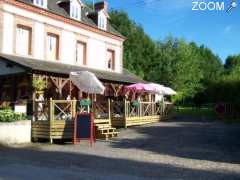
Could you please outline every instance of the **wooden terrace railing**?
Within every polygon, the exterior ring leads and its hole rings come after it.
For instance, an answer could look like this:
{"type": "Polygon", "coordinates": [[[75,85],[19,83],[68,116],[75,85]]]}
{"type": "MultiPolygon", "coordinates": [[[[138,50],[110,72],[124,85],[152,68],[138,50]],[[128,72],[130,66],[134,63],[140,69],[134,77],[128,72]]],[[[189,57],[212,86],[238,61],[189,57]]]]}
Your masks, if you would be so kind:
{"type": "Polygon", "coordinates": [[[139,102],[139,106],[135,106],[129,101],[125,101],[125,117],[137,117],[152,116],[161,115],[163,111],[162,108],[162,106],[157,102],[139,102]]]}
{"type": "Polygon", "coordinates": [[[76,100],[68,100],[70,101],[64,100],[54,100],[50,99],[49,101],[36,101],[35,104],[35,113],[34,117],[35,117],[34,121],[46,121],[65,120],[72,120],[73,117],[75,117],[76,111],[76,100]]]}

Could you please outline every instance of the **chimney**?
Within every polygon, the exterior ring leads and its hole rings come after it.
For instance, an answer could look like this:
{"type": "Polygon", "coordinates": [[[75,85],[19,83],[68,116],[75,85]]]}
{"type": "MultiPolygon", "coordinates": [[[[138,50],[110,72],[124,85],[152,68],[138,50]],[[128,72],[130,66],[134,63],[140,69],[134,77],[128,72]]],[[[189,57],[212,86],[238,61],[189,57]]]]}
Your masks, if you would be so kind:
{"type": "Polygon", "coordinates": [[[95,3],[94,7],[95,9],[95,11],[100,11],[104,9],[107,14],[108,12],[108,3],[106,1],[102,1],[102,2],[95,3]]]}

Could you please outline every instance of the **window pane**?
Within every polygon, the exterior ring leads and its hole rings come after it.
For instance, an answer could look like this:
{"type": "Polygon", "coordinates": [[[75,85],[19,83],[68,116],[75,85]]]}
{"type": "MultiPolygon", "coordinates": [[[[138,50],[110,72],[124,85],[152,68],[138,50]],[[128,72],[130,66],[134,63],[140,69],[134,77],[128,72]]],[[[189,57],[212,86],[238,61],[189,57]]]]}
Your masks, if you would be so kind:
{"type": "Polygon", "coordinates": [[[47,37],[47,58],[50,60],[55,60],[59,57],[57,57],[58,51],[58,43],[59,43],[57,35],[53,35],[49,34],[47,37]]]}
{"type": "Polygon", "coordinates": [[[107,53],[107,65],[108,69],[110,69],[114,70],[115,67],[113,66],[115,66],[114,61],[115,61],[114,58],[115,58],[114,55],[115,54],[113,50],[108,50],[107,53]]]}
{"type": "Polygon", "coordinates": [[[78,9],[76,5],[75,14],[75,18],[78,19],[78,9]]]}
{"type": "Polygon", "coordinates": [[[71,11],[70,9],[71,13],[71,17],[73,17],[73,6],[71,4],[71,11]]]}
{"type": "Polygon", "coordinates": [[[18,54],[25,55],[29,55],[30,53],[30,37],[31,36],[30,33],[31,33],[30,30],[27,29],[22,27],[17,27],[16,34],[16,53],[18,54]]]}
{"type": "Polygon", "coordinates": [[[76,57],[76,63],[80,65],[86,65],[86,44],[81,42],[77,42],[76,57]]]}

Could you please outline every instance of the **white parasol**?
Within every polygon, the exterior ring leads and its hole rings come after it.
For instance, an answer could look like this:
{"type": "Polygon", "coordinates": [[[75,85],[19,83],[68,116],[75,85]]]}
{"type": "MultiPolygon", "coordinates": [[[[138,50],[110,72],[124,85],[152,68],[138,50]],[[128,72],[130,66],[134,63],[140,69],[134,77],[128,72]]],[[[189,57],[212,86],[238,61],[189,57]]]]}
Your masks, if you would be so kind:
{"type": "Polygon", "coordinates": [[[154,83],[152,83],[148,84],[154,88],[154,93],[162,95],[175,95],[178,93],[176,92],[172,89],[168,87],[166,87],[162,85],[154,83]]]}
{"type": "Polygon", "coordinates": [[[165,87],[163,85],[152,83],[148,84],[154,88],[154,93],[161,95],[164,95],[165,93],[165,87]]]}
{"type": "Polygon", "coordinates": [[[178,93],[172,89],[168,87],[165,87],[165,94],[168,95],[176,95],[178,93]]]}
{"type": "Polygon", "coordinates": [[[103,94],[105,89],[105,87],[103,85],[97,78],[93,73],[86,71],[81,71],[77,72],[71,72],[70,75],[70,79],[75,86],[76,86],[82,91],[86,93],[93,94],[103,94]]]}

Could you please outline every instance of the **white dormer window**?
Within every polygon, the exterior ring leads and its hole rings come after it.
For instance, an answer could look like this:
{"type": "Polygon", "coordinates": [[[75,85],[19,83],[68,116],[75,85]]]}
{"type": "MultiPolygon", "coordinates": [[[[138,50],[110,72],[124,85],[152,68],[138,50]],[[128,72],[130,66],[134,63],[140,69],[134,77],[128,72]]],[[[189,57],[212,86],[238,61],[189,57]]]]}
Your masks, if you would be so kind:
{"type": "Polygon", "coordinates": [[[47,0],[33,0],[34,5],[36,5],[40,7],[45,8],[47,7],[47,0]]]}
{"type": "Polygon", "coordinates": [[[73,1],[72,3],[71,1],[70,10],[70,17],[77,20],[81,20],[81,5],[77,2],[73,1]]]}
{"type": "Polygon", "coordinates": [[[99,12],[98,19],[98,27],[103,30],[106,30],[107,28],[107,19],[103,12],[99,12]]]}

